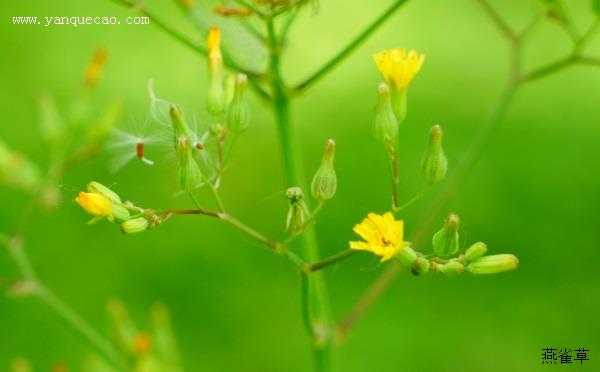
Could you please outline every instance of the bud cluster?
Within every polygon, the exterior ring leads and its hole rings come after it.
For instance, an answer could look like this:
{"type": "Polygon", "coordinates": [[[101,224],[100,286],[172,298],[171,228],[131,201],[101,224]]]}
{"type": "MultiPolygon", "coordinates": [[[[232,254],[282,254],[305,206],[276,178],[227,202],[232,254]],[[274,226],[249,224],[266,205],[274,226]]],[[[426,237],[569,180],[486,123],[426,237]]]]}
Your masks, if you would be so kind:
{"type": "Polygon", "coordinates": [[[486,256],[488,248],[484,242],[476,242],[470,246],[462,253],[460,222],[459,216],[455,214],[450,214],[441,229],[433,235],[432,243],[435,256],[428,259],[421,253],[415,251],[409,246],[402,250],[396,258],[404,265],[410,268],[412,273],[417,276],[432,271],[448,276],[456,276],[466,271],[473,275],[492,274],[515,270],[518,266],[518,258],[512,254],[499,254],[486,256]]]}

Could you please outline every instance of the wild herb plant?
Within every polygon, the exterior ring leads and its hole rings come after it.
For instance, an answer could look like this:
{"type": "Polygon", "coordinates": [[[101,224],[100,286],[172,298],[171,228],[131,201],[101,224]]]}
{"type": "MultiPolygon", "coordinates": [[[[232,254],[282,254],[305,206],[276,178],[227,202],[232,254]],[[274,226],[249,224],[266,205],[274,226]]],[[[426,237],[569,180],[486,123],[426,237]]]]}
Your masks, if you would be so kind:
{"type": "MultiPolygon", "coordinates": [[[[336,353],[352,326],[375,301],[404,267],[416,276],[430,274],[453,276],[467,272],[474,275],[493,274],[513,270],[519,265],[516,256],[506,253],[487,255],[487,244],[478,241],[467,244],[458,214],[452,213],[440,222],[440,229],[429,237],[425,235],[478,157],[494,128],[499,125],[517,91],[527,83],[577,64],[600,66],[600,59],[584,54],[585,46],[599,25],[600,2],[591,1],[596,20],[582,33],[576,29],[561,0],[543,0],[528,26],[520,31],[513,30],[486,0],[476,0],[510,46],[510,72],[503,92],[457,165],[449,164],[444,153],[442,127],[436,124],[429,129],[429,143],[422,156],[421,167],[425,188],[405,202],[399,200],[398,190],[400,186],[398,148],[403,125],[420,125],[410,122],[408,114],[410,85],[417,83],[418,72],[427,66],[425,55],[417,50],[394,47],[374,54],[374,62],[382,77],[382,82],[373,81],[378,97],[372,124],[373,135],[387,154],[390,162],[390,205],[387,210],[370,213],[352,228],[360,240],[349,241],[348,248],[329,257],[321,258],[314,226],[318,214],[336,194],[338,181],[335,170],[335,141],[326,141],[322,160],[309,183],[303,171],[290,109],[296,96],[306,93],[357,48],[408,1],[397,0],[335,56],[302,82],[291,86],[283,77],[281,65],[288,35],[299,13],[306,8],[318,9],[317,0],[245,0],[225,1],[213,9],[215,14],[238,24],[262,45],[268,56],[264,71],[246,67],[230,53],[237,45],[223,45],[221,37],[224,30],[205,23],[200,7],[189,0],[176,2],[203,34],[204,42],[198,43],[171,28],[141,2],[114,0],[151,18],[155,25],[208,59],[208,100],[205,107],[210,119],[201,131],[177,105],[157,96],[153,86],[149,83],[150,123],[154,130],[168,136],[177,166],[177,177],[181,190],[189,196],[191,207],[187,209],[160,209],[136,205],[101,183],[92,180],[76,198],[76,202],[92,216],[90,224],[105,219],[117,225],[124,234],[144,233],[178,216],[197,215],[218,219],[263,244],[266,248],[288,260],[299,273],[303,315],[314,353],[315,371],[334,371],[339,369],[336,353]],[[287,188],[285,195],[289,207],[287,215],[272,217],[285,222],[287,235],[275,238],[266,236],[234,216],[220,190],[221,183],[234,176],[226,173],[226,165],[237,141],[242,141],[244,132],[253,128],[248,96],[251,91],[257,94],[273,111],[281,145],[287,188]],[[382,274],[364,294],[347,316],[337,322],[332,318],[326,283],[321,271],[359,252],[377,255],[386,266],[382,274]],[[553,22],[566,31],[572,41],[572,51],[568,56],[531,70],[522,67],[522,54],[531,33],[543,20],[553,22]],[[405,209],[412,206],[433,187],[441,188],[433,207],[409,241],[405,237],[402,216],[405,209]],[[208,189],[212,202],[199,192],[208,189]]],[[[22,279],[12,285],[13,292],[38,296],[74,326],[117,370],[181,370],[166,321],[162,322],[170,352],[160,354],[161,337],[135,332],[121,304],[112,304],[112,316],[121,335],[116,345],[108,342],[42,284],[29,264],[22,248],[23,228],[3,239],[21,271],[22,279]]],[[[0,167],[6,180],[33,195],[34,205],[47,203],[58,196],[57,183],[71,158],[60,150],[44,181],[35,165],[23,160],[15,167],[15,154],[3,146],[0,150],[0,167]]],[[[116,144],[125,148],[128,156],[150,166],[154,163],[144,152],[154,141],[120,131],[116,133],[126,140],[116,144]]],[[[55,148],[64,149],[60,144],[72,128],[58,130],[56,109],[44,104],[42,133],[55,148]]],[[[71,155],[78,159],[89,150],[78,150],[71,155]]],[[[96,130],[88,123],[84,128],[96,130]]],[[[107,123],[100,132],[105,135],[107,123]]]]}

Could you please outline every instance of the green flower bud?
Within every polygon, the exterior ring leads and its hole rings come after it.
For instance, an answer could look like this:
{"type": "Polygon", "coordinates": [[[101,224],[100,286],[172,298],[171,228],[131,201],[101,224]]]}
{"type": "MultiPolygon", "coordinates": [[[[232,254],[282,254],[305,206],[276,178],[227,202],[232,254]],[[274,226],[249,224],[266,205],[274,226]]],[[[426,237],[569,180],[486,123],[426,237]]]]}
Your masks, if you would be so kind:
{"type": "Polygon", "coordinates": [[[151,320],[153,328],[153,351],[160,356],[165,366],[173,367],[176,370],[182,370],[179,367],[181,359],[174,333],[171,324],[168,308],[163,303],[159,303],[152,306],[151,311],[151,320]]]}
{"type": "Polygon", "coordinates": [[[418,259],[419,258],[416,252],[412,249],[408,243],[405,243],[405,245],[398,253],[396,257],[399,262],[408,267],[412,267],[418,259]]]}
{"type": "Polygon", "coordinates": [[[324,153],[321,164],[314,176],[311,185],[311,191],[314,198],[320,201],[325,201],[331,199],[335,195],[337,186],[337,180],[334,167],[335,143],[331,138],[326,144],[324,153]]]}
{"type": "Polygon", "coordinates": [[[442,228],[434,234],[432,239],[433,249],[436,255],[440,257],[449,257],[457,253],[460,248],[460,235],[459,231],[460,223],[460,219],[458,215],[454,214],[450,214],[446,220],[442,228]]]}
{"type": "Polygon", "coordinates": [[[114,340],[121,349],[133,354],[133,350],[135,337],[139,334],[137,327],[131,319],[125,304],[120,300],[116,299],[109,302],[107,309],[108,309],[109,320],[114,340]]]}
{"type": "Polygon", "coordinates": [[[431,267],[430,261],[423,257],[418,257],[413,266],[411,269],[412,274],[416,276],[422,275],[428,273],[431,267]]]}
{"type": "Polygon", "coordinates": [[[120,226],[121,231],[126,234],[133,234],[145,231],[150,227],[150,223],[147,219],[143,217],[139,217],[125,221],[120,226]]]}
{"type": "Polygon", "coordinates": [[[472,261],[484,255],[487,251],[487,246],[485,243],[481,242],[477,242],[470,246],[466,251],[464,255],[464,259],[468,261],[472,261]]]}
{"type": "Polygon", "coordinates": [[[295,233],[300,233],[304,227],[306,216],[308,215],[305,203],[304,202],[304,195],[302,190],[298,187],[290,187],[286,192],[286,197],[287,197],[289,206],[286,221],[286,230],[290,230],[295,233]]]}
{"type": "Polygon", "coordinates": [[[173,105],[170,110],[170,114],[173,127],[175,152],[177,156],[178,169],[181,188],[189,193],[194,190],[202,183],[202,174],[194,157],[193,153],[194,147],[191,130],[187,124],[181,112],[177,107],[173,105]]]}
{"type": "Polygon", "coordinates": [[[380,142],[386,146],[393,146],[397,138],[399,124],[391,105],[391,95],[390,90],[386,83],[381,82],[379,86],[379,98],[376,106],[375,117],[372,127],[372,131],[375,138],[380,142]]]}
{"type": "Polygon", "coordinates": [[[444,179],[447,171],[448,164],[442,146],[442,128],[438,125],[436,125],[431,128],[429,142],[427,150],[424,154],[421,162],[422,172],[428,185],[431,185],[444,179]]]}
{"type": "Polygon", "coordinates": [[[123,204],[114,202],[112,204],[112,219],[117,223],[121,223],[126,221],[130,219],[130,215],[129,211],[123,204]]]}
{"type": "Polygon", "coordinates": [[[229,129],[234,133],[240,133],[247,129],[250,123],[251,115],[250,108],[248,104],[246,91],[247,85],[247,76],[243,74],[238,74],[236,77],[235,93],[227,114],[227,124],[229,129]]]}
{"type": "Polygon", "coordinates": [[[121,199],[117,193],[100,183],[95,181],[93,181],[87,184],[86,188],[88,192],[93,193],[99,194],[104,196],[113,202],[118,203],[122,203],[121,199]]]}
{"type": "Polygon", "coordinates": [[[460,274],[464,272],[465,268],[463,264],[457,261],[450,261],[450,262],[443,264],[438,264],[437,267],[439,272],[448,276],[455,276],[460,274]]]}
{"type": "Polygon", "coordinates": [[[467,267],[467,271],[474,275],[487,274],[494,274],[513,270],[517,268],[519,263],[518,259],[515,255],[509,254],[499,254],[497,255],[493,255],[481,257],[470,263],[467,267]]]}

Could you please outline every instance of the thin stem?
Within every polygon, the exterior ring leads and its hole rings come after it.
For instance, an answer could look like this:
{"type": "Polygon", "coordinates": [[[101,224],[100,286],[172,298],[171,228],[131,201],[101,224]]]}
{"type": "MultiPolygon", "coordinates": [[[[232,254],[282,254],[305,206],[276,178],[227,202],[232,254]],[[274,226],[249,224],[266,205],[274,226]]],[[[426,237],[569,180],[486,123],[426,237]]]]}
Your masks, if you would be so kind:
{"type": "Polygon", "coordinates": [[[279,250],[282,246],[277,242],[270,239],[266,237],[249,226],[243,223],[232,216],[225,213],[220,213],[218,217],[222,220],[228,223],[247,235],[263,243],[269,247],[274,250],[279,250]]]}
{"type": "Polygon", "coordinates": [[[93,346],[100,352],[112,363],[117,367],[128,370],[127,364],[123,358],[118,354],[115,348],[71,308],[40,282],[22,245],[22,242],[17,238],[10,238],[2,233],[0,239],[7,247],[16,264],[19,271],[25,280],[33,284],[35,289],[33,293],[44,302],[69,324],[93,346]]]}
{"type": "Polygon", "coordinates": [[[399,172],[399,164],[398,153],[397,149],[392,149],[389,151],[391,167],[392,175],[392,208],[393,210],[397,209],[399,204],[398,197],[398,189],[400,181],[399,172]]]}
{"type": "Polygon", "coordinates": [[[212,211],[203,209],[167,209],[163,210],[160,210],[160,212],[169,213],[175,215],[204,215],[219,218],[219,212],[212,211]]]}
{"type": "Polygon", "coordinates": [[[323,66],[304,81],[294,88],[294,91],[299,92],[303,92],[321,79],[347,57],[359,46],[406,2],[408,0],[397,0],[387,9],[364,30],[352,41],[343,49],[323,66]]]}
{"type": "Polygon", "coordinates": [[[423,189],[405,203],[393,209],[394,214],[398,213],[411,205],[423,197],[423,195],[431,188],[429,187],[423,189]]]}
{"type": "Polygon", "coordinates": [[[117,367],[123,370],[129,370],[127,363],[117,352],[112,345],[71,308],[58,297],[50,290],[38,282],[36,286],[35,294],[52,309],[91,344],[104,355],[117,367]]]}
{"type": "Polygon", "coordinates": [[[517,42],[518,38],[517,34],[511,28],[498,13],[488,2],[487,0],[475,0],[480,4],[482,8],[494,23],[499,30],[502,35],[512,42],[517,42]]]}
{"type": "Polygon", "coordinates": [[[346,259],[356,253],[358,251],[350,249],[347,249],[340,252],[330,256],[318,262],[313,263],[308,265],[308,270],[312,272],[317,271],[334,264],[346,259]]]}
{"type": "Polygon", "coordinates": [[[573,55],[564,58],[541,67],[523,75],[519,78],[521,82],[528,82],[542,78],[572,65],[576,61],[581,59],[573,55]]]}

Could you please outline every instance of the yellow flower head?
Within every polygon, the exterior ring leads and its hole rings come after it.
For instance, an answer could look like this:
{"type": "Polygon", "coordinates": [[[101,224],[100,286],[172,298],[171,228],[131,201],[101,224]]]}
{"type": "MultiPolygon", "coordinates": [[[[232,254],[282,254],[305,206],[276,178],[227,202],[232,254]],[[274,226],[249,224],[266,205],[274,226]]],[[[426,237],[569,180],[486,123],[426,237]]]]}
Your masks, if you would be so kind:
{"type": "Polygon", "coordinates": [[[94,193],[80,192],[75,201],[88,213],[96,217],[108,217],[112,216],[112,202],[106,197],[100,194],[94,193]]]}
{"type": "Polygon", "coordinates": [[[393,82],[395,88],[399,90],[408,87],[420,69],[425,59],[425,55],[413,49],[409,51],[404,48],[397,48],[382,51],[374,55],[374,60],[377,67],[386,82],[391,86],[393,82]]]}
{"type": "Polygon", "coordinates": [[[383,215],[379,215],[374,213],[369,213],[367,217],[361,223],[356,225],[353,230],[366,241],[352,241],[349,243],[351,249],[370,251],[372,253],[382,257],[381,262],[388,260],[396,256],[406,245],[403,239],[403,229],[404,225],[402,220],[395,220],[392,213],[388,212],[383,215]]]}

